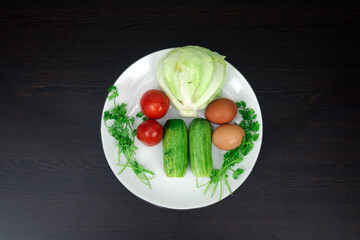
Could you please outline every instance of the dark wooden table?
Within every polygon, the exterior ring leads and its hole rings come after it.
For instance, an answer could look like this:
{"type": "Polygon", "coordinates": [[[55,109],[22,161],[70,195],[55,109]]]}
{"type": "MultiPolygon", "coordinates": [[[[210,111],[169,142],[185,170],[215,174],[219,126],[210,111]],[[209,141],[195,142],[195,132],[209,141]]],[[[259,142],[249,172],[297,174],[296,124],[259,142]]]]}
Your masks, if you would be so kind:
{"type": "Polygon", "coordinates": [[[360,8],[356,1],[256,1],[238,2],[184,1],[159,3],[148,1],[118,1],[114,4],[89,1],[68,3],[55,1],[0,1],[0,239],[330,239],[360,239],[360,140],[359,78],[360,8]],[[128,66],[140,57],[161,49],[189,44],[201,45],[226,55],[228,60],[242,72],[254,89],[261,105],[264,123],[264,138],[260,155],[252,174],[233,196],[207,208],[185,211],[170,210],[156,207],[136,197],[123,187],[110,170],[103,153],[100,135],[100,120],[107,89],[128,66]]]}

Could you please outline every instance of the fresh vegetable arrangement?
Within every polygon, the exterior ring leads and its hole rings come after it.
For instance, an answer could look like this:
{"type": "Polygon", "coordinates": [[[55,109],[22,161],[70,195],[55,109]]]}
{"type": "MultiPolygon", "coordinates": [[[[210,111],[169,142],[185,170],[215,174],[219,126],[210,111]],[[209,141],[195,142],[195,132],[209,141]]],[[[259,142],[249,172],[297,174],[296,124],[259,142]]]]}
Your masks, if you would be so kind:
{"type": "Polygon", "coordinates": [[[236,167],[252,149],[259,136],[260,123],[256,120],[257,115],[253,109],[247,107],[244,101],[238,102],[225,98],[218,98],[224,83],[226,66],[223,56],[204,48],[196,46],[187,46],[181,48],[177,48],[164,55],[158,64],[157,73],[157,79],[162,91],[158,89],[149,89],[141,96],[140,103],[141,111],[135,116],[143,121],[134,130],[134,117],[127,116],[126,103],[116,104],[115,98],[120,94],[115,86],[110,87],[107,99],[113,102],[114,108],[104,112],[104,122],[110,133],[118,142],[118,165],[123,167],[119,173],[120,174],[127,168],[132,168],[136,176],[151,189],[150,180],[156,176],[152,171],[146,169],[135,160],[135,153],[138,148],[134,144],[135,136],[143,144],[148,147],[157,146],[162,140],[163,160],[163,167],[165,175],[170,178],[181,178],[185,176],[190,161],[191,170],[196,179],[197,188],[205,187],[204,195],[212,188],[211,198],[219,187],[220,189],[219,200],[223,194],[223,188],[227,188],[232,196],[228,178],[231,173],[235,181],[244,170],[236,167]],[[183,119],[167,119],[164,127],[157,121],[167,115],[171,102],[183,117],[197,117],[192,120],[188,130],[183,119]],[[223,162],[220,169],[213,169],[212,143],[217,148],[227,151],[223,156],[223,162]],[[238,123],[231,123],[236,117],[238,112],[242,117],[242,121],[238,123]],[[205,118],[198,118],[198,111],[205,108],[205,118]],[[206,183],[199,187],[198,178],[207,178],[206,183]],[[125,155],[126,163],[120,163],[120,154],[125,155]]]}

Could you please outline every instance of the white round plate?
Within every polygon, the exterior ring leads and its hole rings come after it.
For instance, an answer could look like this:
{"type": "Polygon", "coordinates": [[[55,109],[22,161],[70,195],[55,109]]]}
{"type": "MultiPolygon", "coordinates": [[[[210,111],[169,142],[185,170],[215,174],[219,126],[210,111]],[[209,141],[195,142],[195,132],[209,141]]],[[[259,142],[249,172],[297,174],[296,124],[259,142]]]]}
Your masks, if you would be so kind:
{"type": "MultiPolygon", "coordinates": [[[[104,111],[113,109],[113,102],[106,100],[103,111],[101,121],[101,134],[103,147],[106,158],[114,174],[123,185],[136,196],[155,205],[167,208],[176,209],[190,209],[204,207],[219,202],[220,190],[219,185],[213,197],[211,198],[212,188],[204,195],[204,187],[197,188],[196,183],[196,179],[191,170],[189,164],[185,177],[181,178],[167,178],[163,169],[163,162],[162,143],[149,148],[136,139],[134,144],[139,148],[136,152],[136,158],[139,163],[156,174],[156,177],[150,181],[152,189],[145,185],[137,178],[132,169],[128,168],[119,175],[118,174],[122,167],[117,165],[118,161],[117,152],[117,142],[109,133],[104,124],[103,117],[104,111]]],[[[128,116],[134,116],[141,110],[139,105],[140,99],[143,93],[150,89],[160,89],[156,76],[156,71],[157,65],[161,57],[172,49],[165,49],[148,55],[133,63],[129,68],[124,71],[114,84],[118,88],[119,94],[115,102],[119,104],[123,102],[127,104],[128,116]]],[[[259,104],[255,95],[249,84],[239,71],[227,62],[226,76],[226,80],[220,96],[225,97],[237,101],[243,100],[247,103],[247,107],[253,108],[257,115],[257,119],[260,124],[260,136],[251,152],[235,167],[240,167],[245,170],[236,181],[229,172],[228,182],[233,192],[246,180],[253,168],[258,157],[261,145],[263,132],[262,116],[259,104]]],[[[214,168],[220,169],[223,161],[223,155],[225,151],[220,150],[213,145],[212,147],[213,161],[214,168]]],[[[164,126],[166,120],[176,118],[182,118],[175,107],[171,104],[169,111],[164,117],[157,121],[164,126]]],[[[227,188],[223,187],[222,199],[226,198],[230,194],[227,188]]],[[[207,182],[210,178],[199,178],[199,185],[207,182]]],[[[241,122],[241,115],[238,113],[233,122],[241,122]]],[[[193,118],[183,118],[188,127],[193,118]]],[[[140,119],[135,120],[135,128],[141,123],[140,119]]],[[[201,110],[198,117],[204,117],[204,110],[201,110]]],[[[123,155],[120,163],[125,164],[126,160],[123,155]]],[[[213,125],[213,130],[218,126],[213,125]]]]}

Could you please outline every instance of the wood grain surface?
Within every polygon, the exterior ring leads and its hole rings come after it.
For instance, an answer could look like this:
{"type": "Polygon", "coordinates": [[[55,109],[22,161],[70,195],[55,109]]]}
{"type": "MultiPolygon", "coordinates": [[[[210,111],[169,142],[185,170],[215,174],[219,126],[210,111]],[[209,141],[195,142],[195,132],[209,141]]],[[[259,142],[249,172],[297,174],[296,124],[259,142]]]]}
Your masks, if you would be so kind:
{"type": "Polygon", "coordinates": [[[360,10],[358,1],[183,1],[97,1],[1,1],[0,8],[0,239],[253,239],[360,239],[360,108],[359,74],[360,10]],[[113,174],[104,157],[100,136],[100,120],[107,89],[128,66],[141,57],[157,50],[189,44],[200,45],[219,52],[241,72],[253,87],[261,106],[264,124],[264,136],[262,148],[254,170],[244,184],[230,197],[210,207],[187,211],[170,210],[156,207],[136,197],[123,187],[113,174]]]}

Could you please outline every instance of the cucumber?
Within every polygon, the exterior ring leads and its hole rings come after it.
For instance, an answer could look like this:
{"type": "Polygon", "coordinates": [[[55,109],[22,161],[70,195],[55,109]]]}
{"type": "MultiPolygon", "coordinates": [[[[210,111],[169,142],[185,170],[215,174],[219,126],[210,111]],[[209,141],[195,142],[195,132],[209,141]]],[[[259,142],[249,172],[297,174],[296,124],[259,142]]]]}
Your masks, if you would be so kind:
{"type": "Polygon", "coordinates": [[[193,173],[196,177],[205,177],[210,175],[213,169],[212,150],[212,141],[211,136],[212,130],[210,122],[208,120],[201,118],[195,118],[191,123],[189,131],[189,148],[191,168],[193,173]]]}
{"type": "Polygon", "coordinates": [[[167,177],[184,177],[187,169],[188,161],[188,135],[187,128],[184,121],[181,119],[171,119],[166,122],[164,127],[163,148],[163,152],[164,170],[167,177]]]}

